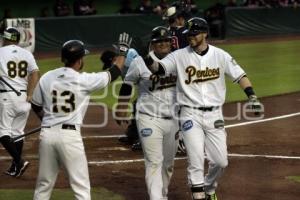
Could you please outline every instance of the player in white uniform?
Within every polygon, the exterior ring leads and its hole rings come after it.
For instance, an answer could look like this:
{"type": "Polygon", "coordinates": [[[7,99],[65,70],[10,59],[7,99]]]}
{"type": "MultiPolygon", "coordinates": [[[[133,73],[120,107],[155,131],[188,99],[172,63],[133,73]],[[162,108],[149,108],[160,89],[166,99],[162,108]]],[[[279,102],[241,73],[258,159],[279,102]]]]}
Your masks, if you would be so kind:
{"type": "Polygon", "coordinates": [[[3,37],[4,39],[4,46],[0,50],[0,75],[3,79],[6,82],[16,90],[22,93],[19,97],[9,86],[3,82],[0,82],[0,111],[1,115],[0,120],[0,140],[2,144],[8,152],[13,157],[13,161],[10,168],[4,173],[8,175],[18,177],[22,175],[30,163],[22,159],[23,139],[18,140],[14,143],[9,140],[12,138],[24,134],[24,130],[31,106],[29,102],[31,99],[34,88],[39,78],[39,70],[33,55],[29,51],[18,46],[17,45],[20,39],[20,32],[15,28],[9,27],[5,29],[3,37]]]}
{"type": "MultiPolygon", "coordinates": [[[[124,84],[121,86],[118,109],[116,115],[122,123],[122,117],[126,116],[127,112],[121,112],[127,109],[132,89],[132,84],[137,84],[138,90],[138,97],[136,107],[136,118],[139,136],[143,149],[145,161],[145,175],[146,183],[150,200],[167,200],[168,188],[173,171],[174,165],[174,158],[176,154],[178,141],[175,136],[178,129],[178,121],[174,117],[175,92],[176,76],[171,74],[164,77],[153,75],[146,66],[142,57],[140,55],[132,61],[124,80],[124,84]]],[[[171,50],[171,35],[167,28],[158,26],[152,30],[151,43],[153,50],[152,55],[154,60],[165,57],[171,50]]]]}
{"type": "Polygon", "coordinates": [[[124,33],[120,35],[119,46],[120,53],[113,65],[107,72],[89,73],[79,73],[83,66],[83,58],[88,52],[81,41],[77,40],[72,40],[68,41],[63,45],[61,56],[65,66],[50,71],[42,76],[38,85],[35,90],[32,102],[32,106],[34,110],[42,120],[42,128],[40,136],[39,157],[39,170],[36,187],[34,195],[34,200],[49,200],[61,165],[66,171],[69,178],[69,182],[74,194],[75,200],[90,200],[90,184],[88,170],[88,166],[83,143],[80,131],[80,127],[88,105],[91,92],[108,86],[110,82],[116,80],[121,73],[121,70],[125,61],[125,57],[131,42],[128,34],[124,33]]]}
{"type": "Polygon", "coordinates": [[[222,106],[225,100],[226,87],[225,82],[225,75],[226,75],[241,86],[249,98],[249,106],[256,111],[260,111],[261,105],[255,95],[251,84],[244,71],[227,52],[211,45],[207,44],[206,39],[208,32],[208,27],[207,23],[204,19],[195,17],[187,21],[186,27],[186,31],[188,39],[190,45],[183,49],[178,50],[170,54],[158,63],[153,61],[149,56],[146,62],[150,69],[158,74],[165,74],[176,73],[178,77],[177,82],[177,101],[181,108],[180,115],[180,122],[188,157],[188,178],[191,189],[193,200],[216,200],[217,198],[215,191],[217,184],[217,180],[221,175],[228,163],[227,154],[226,135],[222,111],[222,106]],[[209,161],[209,166],[208,173],[204,178],[204,163],[205,153],[209,161]]]}

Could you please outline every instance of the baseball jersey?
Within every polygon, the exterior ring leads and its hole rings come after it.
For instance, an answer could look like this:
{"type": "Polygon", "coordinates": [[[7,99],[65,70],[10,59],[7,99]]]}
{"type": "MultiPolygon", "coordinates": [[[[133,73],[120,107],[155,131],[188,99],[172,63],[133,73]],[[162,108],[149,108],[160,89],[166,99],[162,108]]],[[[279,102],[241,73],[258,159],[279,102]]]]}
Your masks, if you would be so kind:
{"type": "MultiPolygon", "coordinates": [[[[175,88],[177,77],[174,75],[172,73],[164,77],[152,74],[147,67],[144,62],[141,56],[139,56],[133,60],[131,64],[125,77],[124,82],[130,83],[137,84],[138,88],[138,98],[136,106],[138,112],[146,114],[157,117],[170,117],[174,116],[174,110],[173,108],[176,98],[175,94],[176,90],[175,88]]],[[[158,58],[153,57],[154,54],[152,53],[152,58],[158,62],[158,58]]]]}
{"type": "Polygon", "coordinates": [[[42,122],[42,126],[52,126],[63,123],[81,125],[88,105],[89,104],[90,94],[94,90],[103,88],[107,86],[110,80],[110,76],[109,72],[87,73],[80,73],[69,67],[62,67],[48,72],[42,76],[34,92],[32,102],[36,105],[43,107],[44,115],[42,122]]]}
{"type": "MultiPolygon", "coordinates": [[[[28,79],[28,74],[29,74],[34,71],[38,70],[38,67],[32,53],[27,50],[15,45],[9,45],[0,48],[0,75],[13,87],[17,90],[25,90],[27,89],[28,79]]],[[[10,88],[0,81],[0,89],[3,90],[11,90],[10,88]]]]}
{"type": "Polygon", "coordinates": [[[185,27],[169,27],[169,30],[172,36],[172,51],[176,51],[175,50],[183,48],[189,45],[186,35],[182,33],[185,29],[185,27]]]}
{"type": "Polygon", "coordinates": [[[192,107],[201,107],[220,106],[224,104],[226,94],[225,75],[226,75],[234,81],[239,81],[245,74],[244,70],[242,69],[228,53],[221,49],[208,44],[208,52],[202,56],[196,53],[190,46],[173,52],[163,59],[160,62],[165,69],[167,75],[174,72],[178,75],[177,84],[177,100],[180,105],[186,105],[192,107]]]}

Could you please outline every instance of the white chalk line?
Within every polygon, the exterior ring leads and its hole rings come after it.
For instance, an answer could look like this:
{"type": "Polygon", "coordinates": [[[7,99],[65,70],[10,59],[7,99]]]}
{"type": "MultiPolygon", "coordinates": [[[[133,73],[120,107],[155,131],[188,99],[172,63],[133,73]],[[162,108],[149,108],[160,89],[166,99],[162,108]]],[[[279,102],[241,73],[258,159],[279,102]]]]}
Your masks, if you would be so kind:
{"type": "MultiPolygon", "coordinates": [[[[238,158],[256,158],[275,159],[279,159],[296,160],[300,160],[300,156],[289,156],[271,155],[264,155],[246,154],[240,154],[232,153],[227,155],[229,156],[227,157],[238,158]]],[[[91,165],[97,165],[114,164],[127,163],[131,163],[144,162],[144,159],[140,158],[142,159],[136,159],[120,160],[116,160],[98,161],[89,161],[88,164],[91,165]]],[[[28,155],[23,158],[27,159],[38,159],[38,156],[36,155],[28,155]]],[[[0,160],[11,160],[11,157],[7,156],[0,156],[0,160]]],[[[176,157],[175,160],[184,160],[187,158],[185,157],[176,157]]]]}
{"type": "MultiPolygon", "coordinates": [[[[298,113],[295,113],[273,117],[265,119],[258,120],[245,122],[238,123],[236,124],[226,125],[225,128],[232,128],[242,126],[253,124],[261,123],[271,121],[282,119],[298,116],[300,115],[300,112],[296,112],[298,113]]],[[[125,136],[126,135],[96,135],[92,136],[83,136],[83,139],[88,139],[105,138],[117,138],[125,136]]]]}
{"type": "Polygon", "coordinates": [[[298,113],[295,113],[284,115],[279,116],[275,117],[273,117],[265,119],[258,120],[246,122],[239,123],[225,126],[225,128],[230,128],[234,127],[243,126],[251,124],[264,123],[262,122],[272,121],[280,119],[283,119],[293,117],[300,115],[300,112],[296,112],[298,113]]]}
{"type": "MultiPolygon", "coordinates": [[[[231,153],[233,154],[228,154],[229,157],[234,157],[255,158],[259,158],[280,159],[287,159],[300,160],[300,156],[290,156],[270,155],[263,155],[245,154],[241,154],[231,153]]],[[[231,125],[225,126],[225,128],[230,128],[234,127],[247,125],[252,124],[260,123],[268,121],[270,121],[292,117],[300,115],[300,112],[296,113],[294,113],[286,115],[279,116],[265,119],[248,122],[244,122],[231,125]]],[[[145,160],[143,159],[135,159],[131,160],[125,160],[105,161],[89,161],[88,163],[91,165],[99,165],[110,164],[129,163],[142,162],[145,160]]],[[[108,136],[86,136],[83,138],[111,138],[120,137],[124,135],[110,135],[108,136]]],[[[11,158],[12,157],[4,156],[0,156],[0,160],[10,160],[11,158]]],[[[29,156],[31,155],[25,157],[28,158],[36,159],[39,157],[37,156],[29,156]]],[[[174,160],[179,160],[186,159],[186,157],[178,157],[174,160]]]]}
{"type": "Polygon", "coordinates": [[[121,135],[100,135],[86,136],[82,136],[83,139],[94,139],[97,138],[95,139],[100,138],[117,138],[126,136],[123,134],[121,135]]]}
{"type": "MultiPolygon", "coordinates": [[[[233,154],[228,154],[228,157],[238,158],[236,157],[245,158],[258,158],[275,159],[283,159],[296,160],[300,160],[300,156],[288,156],[270,155],[261,155],[243,154],[239,154],[231,153],[233,154]]],[[[145,162],[144,161],[144,159],[132,159],[130,160],[124,160],[106,161],[89,161],[88,164],[91,165],[102,166],[100,165],[112,164],[131,163],[145,162]]],[[[175,160],[183,160],[187,159],[187,157],[176,157],[175,160]]]]}

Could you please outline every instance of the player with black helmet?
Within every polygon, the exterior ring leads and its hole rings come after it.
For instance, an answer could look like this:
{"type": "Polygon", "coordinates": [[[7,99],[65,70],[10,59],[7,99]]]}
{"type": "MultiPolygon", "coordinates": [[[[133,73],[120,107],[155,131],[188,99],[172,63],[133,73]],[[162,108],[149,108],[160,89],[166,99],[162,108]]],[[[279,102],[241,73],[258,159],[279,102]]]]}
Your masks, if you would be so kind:
{"type": "Polygon", "coordinates": [[[175,73],[178,76],[176,85],[177,101],[180,107],[180,111],[179,120],[188,158],[188,182],[191,188],[192,196],[192,200],[217,200],[216,190],[217,186],[217,182],[228,164],[225,126],[222,111],[222,106],[225,100],[226,92],[225,76],[227,76],[234,82],[239,84],[249,98],[248,108],[256,112],[262,112],[262,106],[256,97],[250,81],[247,77],[245,72],[229,54],[223,50],[207,43],[206,39],[208,34],[208,24],[203,18],[194,17],[186,22],[186,32],[189,44],[186,48],[180,49],[171,53],[163,59],[157,62],[149,55],[147,61],[147,66],[156,74],[166,75],[175,73]],[[208,173],[204,177],[204,168],[205,154],[209,162],[208,173]]]}
{"type": "MultiPolygon", "coordinates": [[[[138,93],[136,108],[136,119],[140,141],[142,145],[145,161],[145,176],[148,193],[150,200],[167,199],[168,193],[168,188],[174,167],[174,159],[177,149],[176,133],[178,130],[178,121],[174,119],[175,87],[177,77],[175,75],[161,76],[155,75],[150,72],[144,62],[143,57],[139,56],[131,62],[120,91],[118,108],[116,113],[120,124],[124,116],[128,116],[126,112],[131,95],[133,83],[137,85],[138,93]]],[[[150,46],[152,50],[150,52],[152,58],[158,61],[163,58],[171,52],[171,35],[167,28],[160,26],[154,28],[151,33],[151,37],[150,46]]]]}
{"type": "Polygon", "coordinates": [[[71,40],[64,43],[61,52],[61,59],[64,64],[64,66],[48,72],[42,76],[34,92],[32,103],[32,108],[42,120],[40,137],[39,158],[39,169],[36,187],[34,194],[34,200],[49,200],[56,180],[57,175],[61,166],[67,171],[70,185],[74,193],[75,200],[91,200],[90,189],[90,185],[87,160],[85,155],[83,142],[81,137],[80,128],[88,105],[91,92],[108,86],[109,83],[117,79],[120,74],[124,64],[126,55],[131,43],[131,39],[127,33],[120,34],[118,50],[118,56],[111,67],[106,72],[90,73],[80,72],[84,65],[83,57],[89,53],[82,41],[76,40],[71,40]]]}
{"type": "Polygon", "coordinates": [[[167,9],[163,16],[163,20],[167,21],[169,26],[168,28],[171,34],[172,38],[172,51],[188,46],[188,42],[186,36],[183,32],[185,29],[184,25],[185,25],[186,18],[188,18],[188,14],[185,10],[185,7],[179,2],[175,2],[167,9]]]}
{"type": "Polygon", "coordinates": [[[4,30],[3,37],[4,41],[3,45],[0,49],[0,72],[2,80],[0,83],[0,111],[1,115],[0,120],[0,141],[9,154],[14,158],[9,169],[4,173],[7,175],[18,177],[22,175],[29,165],[28,161],[22,159],[23,139],[20,139],[13,143],[10,139],[18,136],[24,134],[24,130],[30,110],[30,103],[33,91],[39,79],[39,70],[35,60],[31,52],[18,46],[20,39],[20,33],[18,29],[13,27],[8,27],[4,30]],[[14,88],[21,95],[18,95],[10,88],[14,88]],[[8,87],[9,84],[12,87],[8,87]]]}

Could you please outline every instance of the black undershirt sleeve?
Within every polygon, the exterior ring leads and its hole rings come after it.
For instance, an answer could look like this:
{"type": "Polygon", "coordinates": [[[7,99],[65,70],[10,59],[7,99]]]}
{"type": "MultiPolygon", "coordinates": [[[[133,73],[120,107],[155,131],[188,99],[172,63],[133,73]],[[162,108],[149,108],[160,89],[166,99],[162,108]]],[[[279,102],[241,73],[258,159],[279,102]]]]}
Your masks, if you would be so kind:
{"type": "MultiPolygon", "coordinates": [[[[152,70],[150,69],[151,65],[155,62],[154,61],[150,55],[148,55],[142,59],[144,60],[144,61],[146,65],[150,70],[151,72],[152,70]]],[[[159,63],[158,62],[159,68],[158,66],[158,71],[157,71],[152,74],[161,75],[165,75],[165,70],[163,66],[159,63]]]]}
{"type": "Polygon", "coordinates": [[[41,121],[42,119],[44,114],[43,109],[43,107],[41,106],[36,105],[33,103],[31,103],[31,107],[32,109],[36,114],[39,118],[41,121]]]}
{"type": "Polygon", "coordinates": [[[110,70],[108,70],[111,76],[111,82],[112,82],[118,78],[121,74],[121,70],[119,69],[117,65],[113,65],[108,69],[110,70]]]}
{"type": "Polygon", "coordinates": [[[123,83],[120,90],[119,95],[120,96],[124,97],[125,96],[130,96],[132,91],[132,85],[125,83],[123,83]]]}

